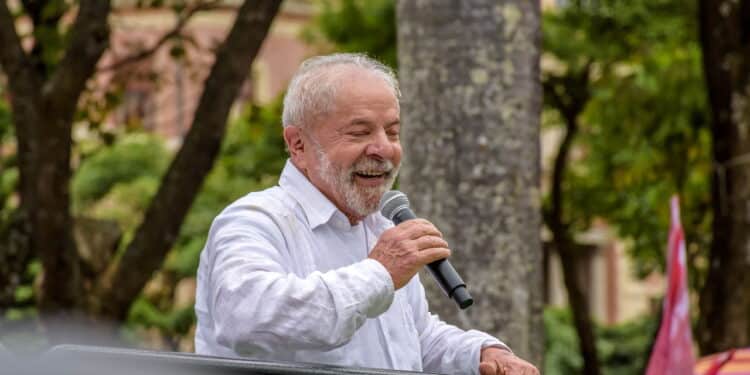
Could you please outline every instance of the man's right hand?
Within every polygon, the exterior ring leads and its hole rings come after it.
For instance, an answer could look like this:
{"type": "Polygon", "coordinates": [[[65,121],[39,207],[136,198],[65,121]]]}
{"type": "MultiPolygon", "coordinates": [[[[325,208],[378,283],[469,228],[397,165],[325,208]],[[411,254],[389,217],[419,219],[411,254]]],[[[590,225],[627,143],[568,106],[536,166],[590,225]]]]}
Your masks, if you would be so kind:
{"type": "Polygon", "coordinates": [[[378,261],[387,269],[391,276],[396,290],[406,285],[417,272],[425,265],[437,260],[446,258],[451,254],[447,243],[442,237],[442,233],[429,221],[422,219],[414,219],[402,223],[383,232],[375,246],[368,257],[378,261]]]}

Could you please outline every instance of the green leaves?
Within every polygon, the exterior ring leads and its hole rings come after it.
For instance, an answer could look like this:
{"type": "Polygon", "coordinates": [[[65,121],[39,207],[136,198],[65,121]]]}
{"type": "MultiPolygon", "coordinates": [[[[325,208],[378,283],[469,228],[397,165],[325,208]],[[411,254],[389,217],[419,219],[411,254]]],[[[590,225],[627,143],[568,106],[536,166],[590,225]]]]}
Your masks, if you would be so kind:
{"type": "Polygon", "coordinates": [[[266,106],[249,105],[243,114],[230,124],[223,144],[221,153],[211,173],[206,180],[183,225],[174,250],[167,259],[165,268],[181,277],[194,276],[197,269],[199,257],[213,219],[225,206],[249,192],[261,190],[275,184],[287,158],[281,131],[281,99],[266,106]]]}
{"type": "Polygon", "coordinates": [[[74,207],[81,209],[103,197],[119,184],[129,183],[145,177],[158,181],[162,173],[166,170],[167,164],[170,159],[169,154],[162,142],[153,136],[142,134],[132,134],[125,136],[110,148],[106,148],[85,160],[77,170],[72,183],[72,190],[74,202],[74,207]]]}
{"type": "MultiPolygon", "coordinates": [[[[647,316],[627,323],[611,326],[600,326],[596,328],[597,335],[596,340],[597,350],[603,366],[603,375],[626,375],[639,373],[643,370],[652,338],[657,327],[658,320],[651,316],[647,316]]],[[[546,308],[544,314],[544,322],[546,335],[544,373],[548,375],[572,375],[581,373],[583,365],[578,348],[578,339],[573,324],[571,313],[568,309],[546,308]]]]}
{"type": "Polygon", "coordinates": [[[397,66],[395,10],[395,0],[349,0],[335,1],[325,0],[320,13],[315,22],[315,26],[307,29],[305,35],[309,41],[333,43],[338,51],[345,52],[365,52],[370,56],[379,60],[393,68],[397,66]]]}
{"type": "MultiPolygon", "coordinates": [[[[672,0],[637,0],[626,2],[610,0],[591,2],[576,2],[558,11],[550,11],[544,15],[545,58],[553,62],[544,63],[543,81],[552,83],[565,82],[565,78],[580,74],[586,60],[591,61],[591,70],[583,83],[586,87],[545,85],[545,89],[555,89],[558,95],[574,97],[574,90],[589,90],[590,95],[578,119],[580,129],[565,180],[566,220],[577,230],[586,230],[594,218],[603,218],[617,229],[620,236],[627,240],[640,276],[664,267],[664,251],[668,226],[668,199],[677,192],[681,196],[682,212],[692,267],[691,274],[694,284],[701,278],[700,260],[708,249],[710,218],[709,211],[711,164],[707,108],[694,15],[696,3],[672,0]]],[[[560,106],[547,99],[547,110],[560,111],[560,106]]],[[[547,122],[547,126],[562,126],[553,120],[547,122]]]]}

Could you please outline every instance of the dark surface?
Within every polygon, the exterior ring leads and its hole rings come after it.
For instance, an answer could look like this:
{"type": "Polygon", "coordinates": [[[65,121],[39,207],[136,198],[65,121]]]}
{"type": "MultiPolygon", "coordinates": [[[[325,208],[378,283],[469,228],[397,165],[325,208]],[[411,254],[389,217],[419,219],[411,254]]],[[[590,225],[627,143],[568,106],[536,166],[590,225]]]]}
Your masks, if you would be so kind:
{"type": "Polygon", "coordinates": [[[45,374],[60,374],[91,375],[95,374],[116,375],[124,374],[165,375],[178,374],[182,375],[205,374],[255,374],[259,375],[284,374],[380,374],[384,375],[391,374],[397,375],[418,374],[422,373],[376,369],[343,367],[318,364],[260,361],[207,356],[188,353],[166,352],[90,346],[60,345],[51,349],[35,361],[23,360],[0,355],[0,374],[26,374],[30,375],[45,374]]]}

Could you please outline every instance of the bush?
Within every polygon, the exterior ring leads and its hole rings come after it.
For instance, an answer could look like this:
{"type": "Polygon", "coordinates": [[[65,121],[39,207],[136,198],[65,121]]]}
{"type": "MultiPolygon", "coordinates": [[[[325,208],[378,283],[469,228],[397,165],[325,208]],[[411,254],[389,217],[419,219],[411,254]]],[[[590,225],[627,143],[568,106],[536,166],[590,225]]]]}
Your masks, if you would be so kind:
{"type": "MultiPolygon", "coordinates": [[[[649,350],[658,322],[653,316],[647,316],[632,321],[612,326],[598,326],[597,331],[597,347],[603,374],[608,375],[634,375],[642,373],[649,355],[649,350]]],[[[569,309],[547,308],[544,313],[544,320],[546,335],[546,347],[544,369],[545,375],[572,375],[581,373],[583,364],[578,345],[578,338],[573,326],[571,313],[569,309]]]]}
{"type": "Polygon", "coordinates": [[[142,177],[148,177],[158,180],[166,169],[170,156],[164,145],[163,141],[152,135],[142,134],[130,134],[125,136],[111,147],[102,150],[84,160],[76,172],[72,182],[72,191],[74,207],[79,210],[83,209],[106,195],[116,185],[130,182],[142,177]]]}

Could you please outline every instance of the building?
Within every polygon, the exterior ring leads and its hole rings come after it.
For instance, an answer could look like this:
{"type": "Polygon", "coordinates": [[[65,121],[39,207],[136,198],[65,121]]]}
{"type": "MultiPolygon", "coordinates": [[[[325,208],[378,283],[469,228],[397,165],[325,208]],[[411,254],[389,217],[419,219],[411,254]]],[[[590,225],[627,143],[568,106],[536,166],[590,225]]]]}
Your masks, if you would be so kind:
{"type": "MultiPolygon", "coordinates": [[[[150,56],[131,63],[122,64],[123,60],[153,46],[177,24],[176,13],[169,8],[138,8],[135,1],[123,0],[115,3],[112,19],[111,47],[101,59],[99,67],[103,72],[98,75],[97,83],[101,91],[117,90],[123,97],[109,119],[110,126],[128,126],[141,127],[171,139],[180,140],[188,130],[201,93],[203,83],[213,62],[213,51],[223,40],[232,24],[236,8],[242,1],[232,0],[222,1],[214,8],[196,13],[183,28],[182,37],[169,40],[150,56]]],[[[309,0],[284,1],[258,56],[237,99],[238,103],[248,102],[266,103],[275,99],[286,87],[287,81],[302,60],[312,53],[312,48],[300,40],[300,35],[304,26],[309,23],[315,8],[309,0]]]]}

